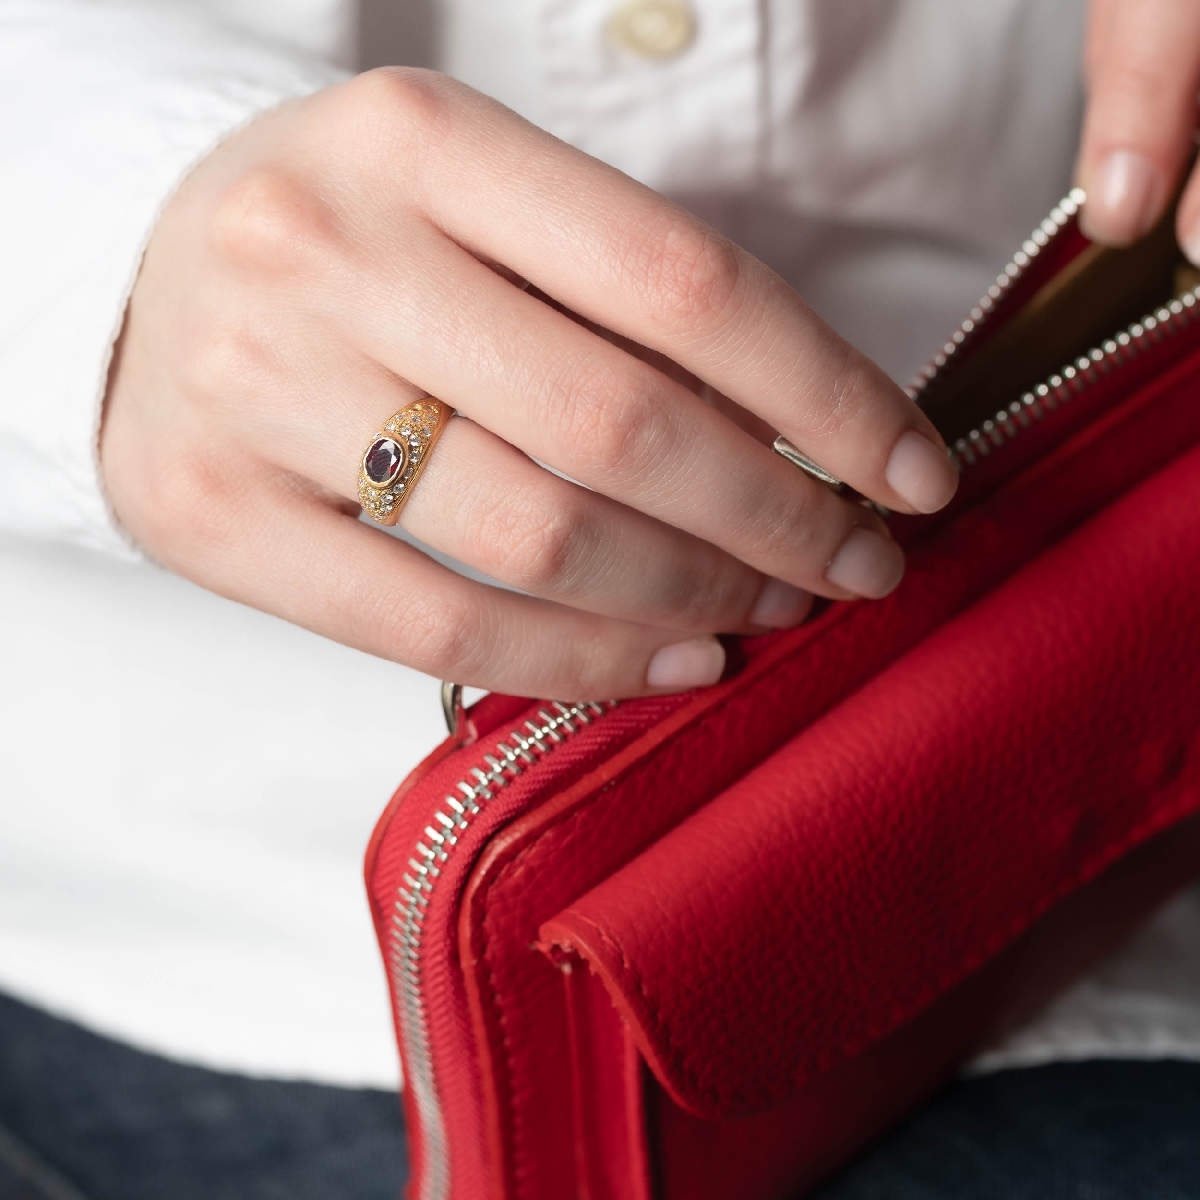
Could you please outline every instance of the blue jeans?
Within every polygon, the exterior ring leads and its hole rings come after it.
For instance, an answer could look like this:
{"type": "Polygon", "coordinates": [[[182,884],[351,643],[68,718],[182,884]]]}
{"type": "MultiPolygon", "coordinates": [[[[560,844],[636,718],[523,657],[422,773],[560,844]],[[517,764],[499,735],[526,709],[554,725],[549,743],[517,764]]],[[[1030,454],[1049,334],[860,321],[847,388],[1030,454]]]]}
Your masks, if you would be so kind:
{"type": "MultiPolygon", "coordinates": [[[[390,1093],[258,1080],[182,1065],[113,1042],[0,995],[0,1200],[395,1200],[407,1175],[406,1147],[396,1098],[390,1093]]],[[[1095,1061],[1008,1072],[960,1081],[822,1189],[819,1200],[1200,1200],[1200,1063],[1095,1061]]]]}

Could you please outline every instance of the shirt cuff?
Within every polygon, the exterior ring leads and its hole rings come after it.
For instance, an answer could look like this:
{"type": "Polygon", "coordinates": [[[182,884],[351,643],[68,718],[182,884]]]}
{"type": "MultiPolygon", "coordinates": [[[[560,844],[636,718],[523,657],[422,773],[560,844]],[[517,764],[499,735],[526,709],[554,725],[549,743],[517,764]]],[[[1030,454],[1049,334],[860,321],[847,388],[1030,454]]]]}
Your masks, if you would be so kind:
{"type": "MultiPolygon", "coordinates": [[[[73,7],[69,24],[35,30],[32,51],[45,48],[57,69],[34,61],[15,84],[31,124],[0,118],[0,137],[16,159],[15,216],[11,266],[0,288],[0,506],[0,523],[29,536],[64,539],[133,561],[145,557],[116,519],[104,491],[98,455],[98,435],[111,358],[146,245],[162,210],[193,166],[240,126],[287,99],[302,96],[346,77],[345,72],[282,47],[264,45],[234,30],[159,15],[141,4],[120,9],[86,4],[73,7]],[[62,92],[62,57],[70,74],[76,53],[81,63],[70,90],[62,92]]],[[[0,85],[1,102],[11,87],[0,85]]]]}

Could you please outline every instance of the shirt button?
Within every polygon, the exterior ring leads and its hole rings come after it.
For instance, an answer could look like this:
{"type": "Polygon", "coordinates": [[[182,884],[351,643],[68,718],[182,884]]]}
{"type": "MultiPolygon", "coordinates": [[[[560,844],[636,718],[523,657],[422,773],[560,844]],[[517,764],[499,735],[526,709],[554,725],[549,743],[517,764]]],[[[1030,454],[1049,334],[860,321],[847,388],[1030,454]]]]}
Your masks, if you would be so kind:
{"type": "Polygon", "coordinates": [[[690,45],[696,35],[696,15],[686,0],[630,0],[613,13],[608,24],[608,35],[612,42],[624,49],[646,59],[665,59],[678,54],[690,45]]]}

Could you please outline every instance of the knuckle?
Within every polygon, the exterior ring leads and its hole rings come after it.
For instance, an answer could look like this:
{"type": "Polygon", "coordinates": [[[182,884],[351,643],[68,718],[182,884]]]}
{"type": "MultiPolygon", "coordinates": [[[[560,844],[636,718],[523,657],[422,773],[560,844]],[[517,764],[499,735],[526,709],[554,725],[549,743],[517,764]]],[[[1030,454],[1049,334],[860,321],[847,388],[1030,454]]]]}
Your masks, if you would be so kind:
{"type": "Polygon", "coordinates": [[[541,689],[548,694],[569,694],[577,696],[607,696],[612,694],[614,675],[620,674],[620,664],[637,660],[630,656],[621,656],[616,641],[616,630],[606,619],[590,629],[582,636],[562,636],[543,648],[546,654],[545,665],[547,678],[541,689]]]}
{"type": "Polygon", "coordinates": [[[164,565],[176,570],[192,570],[227,547],[237,532],[241,489],[227,464],[216,454],[192,453],[181,457],[151,456],[143,463],[141,503],[136,533],[144,539],[164,565]]]}
{"type": "Polygon", "coordinates": [[[661,570],[654,579],[654,609],[657,616],[675,629],[715,631],[732,611],[718,573],[709,574],[678,565],[661,570]]]}
{"type": "Polygon", "coordinates": [[[866,362],[852,346],[845,342],[840,348],[836,363],[831,373],[829,386],[821,402],[816,406],[810,421],[804,425],[804,436],[808,439],[825,440],[839,438],[871,402],[876,383],[866,362]]]}
{"type": "Polygon", "coordinates": [[[619,480],[638,475],[664,440],[666,418],[664,401],[638,372],[582,372],[573,378],[562,406],[563,435],[567,444],[574,448],[579,459],[593,465],[608,479],[619,480]]]}
{"type": "Polygon", "coordinates": [[[753,498],[746,519],[746,531],[768,564],[790,564],[788,571],[778,568],[771,572],[785,578],[796,575],[795,565],[810,566],[820,556],[827,536],[822,527],[820,484],[799,478],[790,487],[769,489],[767,493],[753,498]]]}
{"type": "Polygon", "coordinates": [[[583,637],[574,638],[563,654],[561,673],[572,682],[572,695],[588,697],[616,697],[635,694],[643,689],[643,674],[648,648],[632,627],[605,620],[583,637]]]}
{"type": "Polygon", "coordinates": [[[598,637],[569,656],[560,673],[570,681],[571,694],[587,697],[599,697],[610,696],[621,690],[624,680],[620,680],[620,673],[614,670],[614,662],[618,660],[607,640],[598,637]]]}
{"type": "Polygon", "coordinates": [[[671,615],[677,618],[680,627],[715,632],[741,625],[756,598],[760,582],[756,573],[741,565],[716,566],[709,564],[708,569],[680,572],[671,615]]]}
{"type": "Polygon", "coordinates": [[[430,132],[443,126],[457,89],[454,81],[444,74],[425,68],[389,66],[372,69],[359,75],[345,86],[350,100],[352,120],[380,124],[392,130],[416,132],[430,132]]]}
{"type": "Polygon", "coordinates": [[[183,390],[195,400],[218,407],[249,391],[265,391],[263,379],[267,369],[268,353],[259,335],[246,325],[227,320],[215,325],[196,337],[187,354],[181,356],[178,369],[183,390]]]}
{"type": "Polygon", "coordinates": [[[536,502],[495,515],[484,531],[485,539],[495,548],[490,553],[493,561],[490,567],[498,577],[529,592],[542,595],[560,594],[571,590],[577,573],[576,567],[587,539],[587,519],[576,504],[549,497],[542,506],[536,502]],[[530,520],[529,511],[538,514],[530,520]]]}
{"type": "Polygon", "coordinates": [[[441,594],[432,601],[405,595],[388,594],[380,597],[383,611],[378,618],[385,642],[397,648],[397,658],[427,673],[463,679],[473,676],[483,658],[485,638],[483,606],[461,598],[452,600],[441,594]]]}
{"type": "Polygon", "coordinates": [[[271,277],[285,277],[312,263],[317,256],[327,253],[334,239],[332,213],[308,187],[276,168],[261,167],[242,176],[225,190],[218,200],[212,217],[211,238],[215,253],[236,267],[271,277]]]}
{"type": "Polygon", "coordinates": [[[729,311],[742,277],[742,254],[729,239],[686,215],[670,214],[657,227],[638,237],[632,246],[627,265],[634,287],[640,292],[652,317],[668,334],[683,335],[713,328],[729,311]]]}

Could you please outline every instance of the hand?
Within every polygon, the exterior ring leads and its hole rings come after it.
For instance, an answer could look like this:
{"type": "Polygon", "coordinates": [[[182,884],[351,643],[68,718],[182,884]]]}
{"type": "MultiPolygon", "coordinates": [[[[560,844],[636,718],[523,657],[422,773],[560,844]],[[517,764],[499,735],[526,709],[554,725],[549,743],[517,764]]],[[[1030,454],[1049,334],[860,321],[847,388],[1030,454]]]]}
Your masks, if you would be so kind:
{"type": "Polygon", "coordinates": [[[204,586],[363,649],[457,681],[525,695],[615,697],[701,685],[719,677],[724,653],[713,632],[756,632],[801,621],[815,592],[835,597],[884,595],[900,580],[904,558],[874,514],[833,494],[772,452],[760,429],[780,430],[830,471],[892,509],[932,511],[950,499],[956,478],[937,434],[897,387],[821,323],[775,273],[676,206],[453,81],[422,70],[380,70],[267,114],[228,140],[194,171],[161,216],[136,283],[111,377],[100,453],[112,504],[131,534],[158,560],[204,586]],[[418,550],[357,519],[357,473],[362,450],[387,416],[427,392],[457,408],[400,520],[418,540],[529,594],[485,586],[454,573],[418,550]],[[738,422],[649,361],[657,355],[706,381],[748,417],[738,422]],[[554,304],[519,287],[528,280],[554,304]]]}
{"type": "MultiPolygon", "coordinates": [[[[1200,80],[1200,4],[1195,0],[1091,0],[1085,59],[1088,101],[1077,175],[1088,196],[1081,219],[1086,232],[1097,241],[1125,246],[1147,232],[1163,214],[1193,148],[1200,80]]],[[[1177,231],[1181,246],[1194,263],[1200,264],[1200,178],[1193,170],[1178,210],[1177,231]]]]}

